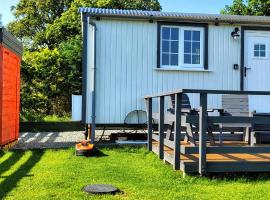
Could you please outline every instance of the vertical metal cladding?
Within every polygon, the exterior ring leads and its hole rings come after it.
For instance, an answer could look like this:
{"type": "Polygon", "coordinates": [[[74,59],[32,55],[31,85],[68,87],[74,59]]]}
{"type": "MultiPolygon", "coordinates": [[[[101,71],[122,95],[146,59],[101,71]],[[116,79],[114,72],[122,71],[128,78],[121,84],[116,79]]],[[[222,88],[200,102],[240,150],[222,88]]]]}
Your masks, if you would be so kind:
{"type": "MultiPolygon", "coordinates": [[[[208,49],[209,57],[208,55],[209,68],[205,71],[174,71],[157,69],[157,23],[151,23],[144,21],[107,19],[103,19],[95,22],[97,26],[96,39],[96,69],[96,124],[122,124],[127,114],[134,110],[145,110],[144,96],[149,94],[182,88],[213,89],[223,89],[240,90],[240,70],[233,70],[233,64],[240,63],[240,41],[233,40],[230,35],[234,26],[219,25],[219,26],[209,25],[208,49]]],[[[209,106],[214,107],[219,107],[221,103],[219,96],[211,95],[208,101],[209,106]]],[[[199,106],[199,98],[195,95],[190,95],[192,106],[199,106]]],[[[157,103],[153,102],[153,107],[156,107],[157,103]]],[[[93,48],[88,45],[88,49],[93,48]]]]}

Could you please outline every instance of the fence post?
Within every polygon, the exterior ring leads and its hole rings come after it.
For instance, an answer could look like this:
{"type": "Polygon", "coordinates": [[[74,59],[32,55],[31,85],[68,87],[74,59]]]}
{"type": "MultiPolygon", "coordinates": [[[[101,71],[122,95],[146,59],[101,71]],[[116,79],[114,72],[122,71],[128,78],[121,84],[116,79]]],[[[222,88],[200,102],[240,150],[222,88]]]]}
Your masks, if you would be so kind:
{"type": "Polygon", "coordinates": [[[207,168],[206,170],[207,165],[206,158],[206,140],[207,122],[207,93],[200,93],[200,103],[199,122],[199,174],[201,175],[205,175],[207,172],[207,168]]]}
{"type": "Polygon", "coordinates": [[[160,96],[162,97],[159,97],[159,158],[162,159],[164,158],[164,96],[160,96]]]}
{"type": "Polygon", "coordinates": [[[146,99],[147,109],[147,113],[148,127],[147,125],[148,131],[148,151],[152,151],[152,137],[153,131],[152,116],[152,98],[148,98],[146,99]]]}
{"type": "Polygon", "coordinates": [[[182,99],[182,93],[178,93],[176,94],[175,95],[175,124],[174,141],[174,168],[175,170],[179,170],[180,168],[180,162],[181,158],[180,157],[181,153],[180,152],[181,146],[180,141],[181,143],[181,117],[182,99]]]}

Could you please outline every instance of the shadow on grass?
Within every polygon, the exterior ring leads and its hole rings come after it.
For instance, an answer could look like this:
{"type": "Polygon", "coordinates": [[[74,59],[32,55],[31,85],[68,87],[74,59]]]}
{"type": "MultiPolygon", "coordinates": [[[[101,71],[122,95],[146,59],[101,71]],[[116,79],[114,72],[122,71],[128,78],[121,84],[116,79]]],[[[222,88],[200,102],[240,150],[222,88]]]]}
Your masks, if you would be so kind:
{"type": "Polygon", "coordinates": [[[212,180],[229,181],[249,182],[255,182],[259,180],[260,181],[269,181],[270,177],[270,174],[268,173],[262,173],[258,172],[254,173],[250,172],[244,172],[240,173],[215,173],[209,174],[209,178],[212,180]]]}
{"type": "Polygon", "coordinates": [[[88,158],[94,157],[98,157],[96,158],[100,157],[104,157],[109,156],[97,148],[94,148],[91,152],[87,153],[84,153],[84,155],[79,155],[81,156],[90,157],[88,158]]]}
{"type": "Polygon", "coordinates": [[[0,158],[5,154],[1,149],[0,151],[0,158]]]}
{"type": "Polygon", "coordinates": [[[141,150],[145,150],[145,152],[149,153],[151,153],[147,151],[145,146],[128,145],[122,145],[112,144],[110,145],[98,145],[98,148],[102,150],[116,150],[129,153],[137,153],[141,151],[141,150]]]}
{"type": "Polygon", "coordinates": [[[103,152],[99,149],[96,148],[93,153],[94,153],[93,156],[94,157],[104,157],[109,156],[103,152]]]}
{"type": "MultiPolygon", "coordinates": [[[[35,175],[30,175],[28,174],[30,171],[35,165],[35,164],[39,162],[42,157],[44,153],[43,151],[32,151],[32,155],[28,158],[28,160],[21,165],[16,171],[9,176],[5,176],[5,177],[4,181],[1,182],[0,187],[0,199],[2,199],[10,192],[15,188],[17,184],[21,179],[25,177],[33,176],[35,175]]],[[[14,152],[15,156],[16,154],[20,155],[18,157],[21,157],[23,154],[23,152],[17,151],[14,152]]],[[[10,159],[12,159],[12,155],[8,160],[10,160],[9,162],[15,164],[15,162],[10,159]]],[[[18,160],[17,156],[16,155],[17,162],[18,160]]],[[[7,166],[6,169],[8,168],[7,166]]]]}
{"type": "Polygon", "coordinates": [[[9,170],[14,164],[16,164],[25,153],[24,151],[14,151],[10,157],[6,160],[0,164],[1,168],[0,166],[0,175],[1,175],[5,172],[9,170]]]}

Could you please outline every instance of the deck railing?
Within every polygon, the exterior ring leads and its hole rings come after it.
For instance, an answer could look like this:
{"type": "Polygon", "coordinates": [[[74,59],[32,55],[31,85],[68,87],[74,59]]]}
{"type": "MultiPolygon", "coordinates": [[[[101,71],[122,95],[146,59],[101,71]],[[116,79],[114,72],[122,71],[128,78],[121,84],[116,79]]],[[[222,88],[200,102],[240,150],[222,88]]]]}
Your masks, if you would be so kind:
{"type": "MultiPolygon", "coordinates": [[[[208,125],[216,123],[238,123],[261,124],[270,125],[270,118],[266,116],[253,116],[249,117],[233,116],[208,116],[207,109],[207,96],[210,94],[225,94],[248,95],[270,95],[270,91],[245,91],[223,90],[210,90],[188,89],[182,89],[174,91],[162,93],[151,95],[145,97],[147,109],[148,127],[148,150],[152,152],[152,140],[154,139],[159,142],[159,147],[158,153],[160,159],[164,159],[164,144],[172,149],[173,149],[173,166],[176,170],[180,169],[181,153],[181,135],[182,129],[181,125],[182,115],[181,111],[182,105],[182,95],[195,93],[199,94],[200,101],[199,114],[197,118],[191,116],[188,122],[197,122],[199,125],[199,145],[198,149],[199,157],[199,165],[198,170],[199,174],[203,175],[207,173],[207,161],[206,157],[207,153],[215,153],[220,152],[236,153],[244,150],[244,147],[224,147],[226,146],[216,147],[215,149],[207,147],[206,143],[207,141],[207,129],[208,125]],[[175,94],[175,114],[173,115],[175,123],[174,132],[174,141],[166,140],[164,137],[165,132],[164,125],[164,100],[166,96],[170,96],[175,94]],[[159,99],[159,103],[158,132],[158,136],[153,135],[153,101],[154,97],[159,99]]],[[[256,147],[253,152],[259,152],[261,153],[266,152],[270,153],[270,147],[256,147]]]]}

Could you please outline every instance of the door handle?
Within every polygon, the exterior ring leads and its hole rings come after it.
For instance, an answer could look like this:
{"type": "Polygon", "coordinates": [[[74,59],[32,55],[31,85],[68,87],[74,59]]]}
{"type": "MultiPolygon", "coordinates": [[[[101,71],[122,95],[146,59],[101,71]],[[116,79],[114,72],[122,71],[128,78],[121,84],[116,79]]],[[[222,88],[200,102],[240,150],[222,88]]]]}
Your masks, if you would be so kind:
{"type": "Polygon", "coordinates": [[[252,69],[248,67],[244,67],[244,75],[246,78],[247,74],[247,70],[248,70],[252,69]]]}

